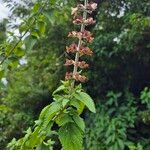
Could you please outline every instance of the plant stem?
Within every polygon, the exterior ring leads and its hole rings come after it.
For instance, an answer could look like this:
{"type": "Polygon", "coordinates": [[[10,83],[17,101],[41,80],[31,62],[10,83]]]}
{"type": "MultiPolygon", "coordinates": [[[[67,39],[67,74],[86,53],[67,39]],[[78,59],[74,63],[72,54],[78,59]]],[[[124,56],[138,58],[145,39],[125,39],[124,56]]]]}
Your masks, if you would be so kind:
{"type": "MultiPolygon", "coordinates": [[[[73,77],[78,71],[78,64],[77,66],[79,59],[80,55],[79,54],[80,48],[82,44],[82,39],[80,36],[78,43],[77,51],[75,57],[75,62],[73,72],[73,77]]],[[[83,20],[86,20],[87,16],[87,12],[85,10],[83,13],[83,20]]],[[[80,32],[82,32],[86,29],[85,28],[84,22],[81,26],[80,32]]],[[[75,80],[73,80],[71,87],[73,89],[75,84],[75,80]]],[[[85,0],[84,3],[85,8],[86,8],[88,1],[89,0],[85,0]]]]}

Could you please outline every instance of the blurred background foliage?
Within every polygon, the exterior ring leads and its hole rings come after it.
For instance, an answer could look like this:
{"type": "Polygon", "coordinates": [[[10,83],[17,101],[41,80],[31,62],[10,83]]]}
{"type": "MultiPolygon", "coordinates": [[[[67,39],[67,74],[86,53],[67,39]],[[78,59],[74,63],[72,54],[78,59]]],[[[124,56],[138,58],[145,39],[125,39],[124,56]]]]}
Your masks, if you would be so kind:
{"type": "MultiPolygon", "coordinates": [[[[96,19],[96,25],[88,27],[92,30],[95,38],[94,42],[89,46],[94,50],[94,54],[92,58],[88,58],[90,67],[87,73],[89,81],[83,85],[87,92],[94,98],[97,108],[96,116],[88,112],[83,113],[86,121],[85,149],[90,150],[122,150],[126,149],[135,150],[150,150],[150,48],[149,40],[150,38],[150,13],[149,8],[150,4],[148,0],[112,0],[114,1],[95,0],[98,4],[98,10],[91,15],[96,19]]],[[[27,41],[27,47],[15,50],[12,57],[3,64],[3,69],[8,68],[4,71],[0,69],[0,77],[3,77],[0,83],[0,149],[5,149],[6,145],[14,137],[18,138],[22,136],[27,128],[33,124],[42,108],[51,102],[51,94],[54,90],[64,78],[65,69],[63,65],[65,53],[64,52],[65,48],[70,42],[67,38],[68,32],[75,29],[71,22],[71,17],[70,12],[76,1],[74,0],[53,0],[43,11],[43,15],[39,15],[38,22],[40,33],[34,25],[30,31],[31,35],[27,41]],[[42,25],[44,22],[45,26],[42,25]]],[[[11,20],[23,19],[28,17],[31,12],[30,7],[34,5],[33,1],[24,0],[22,4],[17,3],[14,5],[12,1],[4,0],[12,10],[12,14],[8,20],[4,20],[0,25],[0,53],[2,58],[4,49],[11,34],[13,38],[12,44],[19,38],[9,32],[7,28],[15,30],[19,27],[19,30],[24,31],[25,25],[21,22],[21,26],[14,24],[10,24],[11,20]]],[[[36,8],[43,4],[44,1],[39,1],[34,8],[35,13],[36,8]]],[[[29,22],[33,20],[30,18],[29,22]]]]}

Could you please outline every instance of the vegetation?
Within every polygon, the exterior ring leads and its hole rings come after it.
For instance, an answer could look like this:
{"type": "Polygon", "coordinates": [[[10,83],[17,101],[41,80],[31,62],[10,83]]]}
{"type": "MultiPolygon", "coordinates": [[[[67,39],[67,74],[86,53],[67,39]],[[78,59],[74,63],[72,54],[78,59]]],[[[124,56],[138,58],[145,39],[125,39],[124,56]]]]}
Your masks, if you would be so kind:
{"type": "MultiPolygon", "coordinates": [[[[150,123],[150,63],[149,40],[150,33],[149,4],[148,0],[132,0],[94,1],[98,3],[98,9],[90,15],[96,20],[96,23],[85,28],[91,31],[95,37],[94,42],[88,45],[93,49],[93,56],[89,58],[85,56],[84,59],[89,61],[89,68],[85,75],[89,78],[87,82],[82,85],[85,90],[84,93],[79,84],[72,93],[78,93],[79,95],[73,94],[75,99],[79,99],[78,96],[85,95],[85,91],[91,96],[96,104],[96,114],[92,114],[85,110],[82,116],[85,120],[85,134],[83,135],[84,122],[73,110],[67,110],[69,115],[74,115],[74,119],[78,119],[75,125],[70,118],[65,113],[61,115],[68,118],[69,123],[64,126],[64,122],[56,121],[47,136],[44,143],[38,147],[41,149],[60,149],[60,143],[57,138],[59,133],[59,138],[62,143],[68,142],[62,146],[66,149],[71,149],[71,140],[82,143],[83,136],[84,149],[97,150],[122,150],[126,149],[133,150],[150,150],[150,131],[149,127],[150,123]],[[68,135],[63,133],[66,128],[69,130],[68,135]],[[71,138],[72,134],[75,137],[71,138]]],[[[10,1],[5,1],[12,9],[12,16],[7,21],[5,20],[1,23],[0,42],[0,61],[2,62],[0,68],[0,76],[2,79],[0,83],[0,129],[2,134],[0,136],[0,147],[5,150],[7,145],[12,148],[16,141],[13,137],[17,139],[22,138],[26,134],[24,140],[30,135],[36,134],[33,121],[37,120],[42,109],[46,106],[44,113],[36,123],[37,128],[41,125],[40,122],[44,123],[43,129],[50,128],[52,124],[44,121],[46,117],[53,117],[59,108],[59,101],[66,106],[67,100],[61,99],[62,95],[68,95],[67,90],[70,86],[70,82],[62,82],[64,88],[57,94],[52,94],[63,79],[66,70],[71,71],[63,67],[64,58],[69,54],[64,52],[65,47],[70,44],[72,40],[67,38],[68,32],[75,30],[76,27],[71,24],[71,7],[75,7],[76,0],[66,0],[38,1],[34,3],[28,0],[24,0],[24,4],[13,5],[10,1]],[[18,25],[10,24],[11,21],[19,18],[23,21],[18,25]],[[11,29],[19,29],[19,34],[15,35],[11,29]],[[54,96],[57,101],[52,103],[54,108],[50,104],[54,96]],[[15,48],[14,46],[19,40],[20,42],[15,48]],[[21,38],[24,34],[27,31],[25,38],[21,38]],[[31,11],[28,6],[33,7],[31,11]]],[[[30,140],[32,144],[40,143],[35,135],[34,139],[35,143],[30,140]]],[[[86,104],[90,110],[93,110],[93,104],[86,104]]],[[[41,133],[41,139],[45,138],[45,133],[41,133]]],[[[74,111],[78,104],[72,104],[74,111]]],[[[73,54],[68,57],[73,59],[73,54]]],[[[86,95],[87,102],[90,98],[86,95]]]]}

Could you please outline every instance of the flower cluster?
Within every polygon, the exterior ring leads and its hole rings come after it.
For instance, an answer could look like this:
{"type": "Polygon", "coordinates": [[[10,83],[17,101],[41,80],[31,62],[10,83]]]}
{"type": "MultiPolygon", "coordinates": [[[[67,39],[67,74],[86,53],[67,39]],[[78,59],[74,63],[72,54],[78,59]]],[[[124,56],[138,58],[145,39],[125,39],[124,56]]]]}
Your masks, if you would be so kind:
{"type": "Polygon", "coordinates": [[[90,31],[84,30],[85,31],[81,31],[79,32],[75,31],[69,32],[68,37],[72,37],[77,38],[80,40],[80,39],[84,39],[88,42],[90,43],[95,39],[92,37],[92,33],[90,31]]]}
{"type": "Polygon", "coordinates": [[[65,80],[69,80],[74,79],[77,81],[84,82],[88,79],[84,76],[79,74],[78,72],[74,74],[72,72],[68,73],[67,71],[65,78],[65,80]]]}
{"type": "Polygon", "coordinates": [[[78,45],[74,43],[69,46],[66,46],[66,52],[69,53],[74,53],[79,52],[80,56],[85,55],[89,55],[90,57],[93,53],[92,50],[88,47],[86,47],[82,45],[79,47],[79,51],[77,51],[78,45]]]}
{"type": "Polygon", "coordinates": [[[90,66],[84,61],[79,61],[75,63],[75,61],[73,60],[66,59],[66,61],[64,65],[67,66],[73,65],[76,66],[80,67],[81,69],[88,68],[90,66]]]}
{"type": "Polygon", "coordinates": [[[73,8],[72,9],[72,13],[70,14],[74,15],[75,18],[77,16],[79,12],[81,12],[85,11],[91,14],[91,13],[97,9],[97,4],[92,2],[91,2],[87,4],[86,5],[86,6],[82,4],[78,4],[77,7],[73,8]]]}
{"type": "Polygon", "coordinates": [[[96,22],[90,15],[92,12],[96,10],[97,6],[97,4],[92,2],[88,3],[89,2],[85,2],[85,4],[78,4],[77,7],[73,8],[72,8],[73,22],[76,25],[80,25],[81,27],[80,31],[73,31],[69,32],[68,37],[78,38],[78,44],[74,43],[73,42],[70,46],[66,46],[66,52],[69,53],[75,53],[75,60],[70,59],[66,59],[65,66],[73,66],[74,67],[73,72],[67,72],[65,78],[67,80],[73,80],[81,82],[84,82],[88,79],[83,75],[81,75],[81,70],[80,72],[79,68],[82,69],[88,68],[89,66],[85,61],[81,61],[79,60],[81,56],[86,55],[90,56],[94,53],[93,52],[90,48],[86,46],[86,43],[91,43],[94,39],[91,32],[86,30],[86,26],[93,24],[96,22]]]}
{"type": "Polygon", "coordinates": [[[91,17],[87,19],[82,18],[84,17],[79,16],[75,18],[73,22],[73,23],[78,25],[85,24],[86,26],[89,25],[93,24],[97,21],[93,20],[93,18],[91,17]]]}

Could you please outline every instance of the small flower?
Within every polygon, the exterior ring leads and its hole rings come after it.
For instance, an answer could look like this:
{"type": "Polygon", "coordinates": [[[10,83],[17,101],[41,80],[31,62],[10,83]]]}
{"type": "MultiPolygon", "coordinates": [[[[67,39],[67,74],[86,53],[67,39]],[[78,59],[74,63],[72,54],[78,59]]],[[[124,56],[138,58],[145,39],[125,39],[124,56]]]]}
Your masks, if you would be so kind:
{"type": "Polygon", "coordinates": [[[93,20],[93,18],[91,17],[87,19],[83,19],[83,17],[79,16],[74,18],[76,19],[72,21],[74,22],[73,23],[78,25],[85,24],[86,26],[89,25],[93,24],[97,21],[93,20]]]}
{"type": "Polygon", "coordinates": [[[78,73],[77,73],[73,75],[73,79],[77,80],[76,81],[84,82],[88,79],[86,77],[81,75],[78,73]]]}
{"type": "Polygon", "coordinates": [[[77,65],[79,67],[82,69],[87,68],[89,67],[89,63],[88,65],[85,61],[80,61],[82,62],[78,62],[77,65]]]}
{"type": "Polygon", "coordinates": [[[85,25],[90,25],[95,23],[96,21],[92,19],[94,18],[91,17],[86,20],[84,22],[85,25]]]}
{"type": "Polygon", "coordinates": [[[84,21],[83,17],[79,16],[74,19],[76,20],[73,20],[73,23],[79,25],[83,23],[84,23],[84,21]]]}
{"type": "Polygon", "coordinates": [[[92,2],[86,5],[88,6],[86,8],[91,11],[95,11],[97,8],[97,3],[94,3],[92,2]]]}
{"type": "Polygon", "coordinates": [[[77,7],[73,8],[70,9],[72,9],[71,14],[72,15],[75,17],[77,16],[79,12],[85,10],[85,6],[82,4],[78,4],[77,7]]]}
{"type": "Polygon", "coordinates": [[[75,31],[69,32],[68,37],[75,37],[81,39],[79,38],[85,39],[90,43],[95,39],[93,38],[91,32],[86,30],[82,31],[84,32],[79,32],[75,31]]]}
{"type": "Polygon", "coordinates": [[[92,36],[91,32],[86,30],[85,29],[82,33],[82,38],[86,39],[90,44],[94,39],[92,36]]]}
{"type": "Polygon", "coordinates": [[[80,39],[81,37],[82,39],[82,33],[81,32],[73,31],[71,32],[69,32],[68,37],[75,37],[80,39]]]}
{"type": "Polygon", "coordinates": [[[72,60],[66,59],[66,61],[64,65],[67,66],[73,65],[74,63],[74,61],[72,60]]]}
{"type": "Polygon", "coordinates": [[[72,79],[73,73],[72,72],[68,73],[70,72],[66,72],[65,79],[65,80],[69,80],[72,79]]]}
{"type": "Polygon", "coordinates": [[[83,10],[85,10],[86,9],[84,5],[82,4],[78,4],[77,6],[80,11],[83,10]]]}
{"type": "Polygon", "coordinates": [[[71,15],[77,15],[78,9],[78,7],[74,7],[76,8],[71,8],[72,12],[71,10],[71,15]]]}
{"type": "Polygon", "coordinates": [[[97,8],[97,3],[96,3],[90,2],[92,3],[88,3],[86,7],[82,4],[78,4],[77,7],[73,8],[71,8],[72,12],[71,10],[71,16],[72,14],[75,18],[77,16],[79,12],[83,11],[87,11],[88,13],[92,13],[93,10],[94,12],[97,8]]]}
{"type": "Polygon", "coordinates": [[[66,52],[68,53],[72,52],[70,53],[75,53],[77,50],[77,44],[74,43],[69,46],[66,46],[66,52]]]}
{"type": "Polygon", "coordinates": [[[87,47],[81,46],[79,51],[80,55],[87,55],[91,56],[93,53],[91,49],[87,47]]]}

